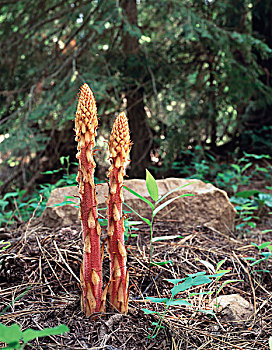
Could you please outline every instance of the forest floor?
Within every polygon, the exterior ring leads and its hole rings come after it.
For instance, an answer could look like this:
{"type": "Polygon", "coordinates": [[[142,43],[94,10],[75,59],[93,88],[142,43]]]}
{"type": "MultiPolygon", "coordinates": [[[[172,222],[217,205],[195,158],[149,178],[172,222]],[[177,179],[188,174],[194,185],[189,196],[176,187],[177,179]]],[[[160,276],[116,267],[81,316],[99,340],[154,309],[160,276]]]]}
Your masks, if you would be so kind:
{"type": "MultiPolygon", "coordinates": [[[[253,266],[243,257],[261,258],[259,251],[251,242],[259,244],[268,241],[272,241],[272,233],[262,234],[260,230],[239,236],[231,232],[227,235],[206,227],[185,228],[177,221],[156,222],[154,229],[154,237],[173,235],[179,235],[183,237],[154,243],[154,261],[173,261],[165,265],[149,267],[150,237],[148,227],[141,225],[137,236],[129,240],[128,266],[130,273],[130,297],[128,315],[122,315],[110,310],[105,314],[98,314],[96,322],[92,317],[86,319],[80,309],[80,297],[79,272],[82,255],[81,230],[80,226],[47,228],[37,218],[10,231],[12,245],[2,253],[0,271],[0,322],[9,325],[15,322],[20,325],[23,330],[28,328],[39,329],[66,324],[71,331],[60,336],[43,337],[33,341],[24,349],[103,349],[107,350],[136,349],[187,349],[211,350],[220,349],[260,350],[269,349],[268,340],[272,333],[272,287],[271,280],[272,262],[271,258],[253,266]],[[193,287],[178,294],[177,298],[187,298],[191,306],[172,305],[166,309],[164,303],[151,302],[145,297],[170,298],[173,284],[165,280],[183,278],[187,275],[205,271],[210,274],[213,266],[225,258],[226,260],[220,269],[231,270],[216,283],[214,277],[211,283],[193,287]],[[252,304],[253,314],[246,320],[234,320],[226,318],[219,310],[212,315],[211,301],[215,298],[216,291],[227,280],[233,281],[225,285],[218,295],[238,294],[252,304]],[[157,312],[150,314],[144,313],[143,308],[157,312]],[[261,268],[266,271],[258,272],[261,268]]],[[[109,280],[108,257],[104,256],[104,281],[109,280]]]]}

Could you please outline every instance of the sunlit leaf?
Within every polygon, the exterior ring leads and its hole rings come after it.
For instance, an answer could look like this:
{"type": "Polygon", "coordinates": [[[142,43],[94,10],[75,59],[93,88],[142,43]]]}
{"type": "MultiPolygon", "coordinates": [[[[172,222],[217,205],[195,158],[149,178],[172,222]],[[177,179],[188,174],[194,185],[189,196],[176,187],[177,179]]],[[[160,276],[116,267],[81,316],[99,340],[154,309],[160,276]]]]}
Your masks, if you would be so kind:
{"type": "Polygon", "coordinates": [[[155,202],[158,200],[158,187],[155,179],[150,172],[146,169],[146,186],[151,197],[155,202]]]}
{"type": "Polygon", "coordinates": [[[143,201],[149,205],[152,209],[153,211],[154,207],[154,204],[147,199],[131,189],[125,186],[122,187],[127,190],[143,201]]]}

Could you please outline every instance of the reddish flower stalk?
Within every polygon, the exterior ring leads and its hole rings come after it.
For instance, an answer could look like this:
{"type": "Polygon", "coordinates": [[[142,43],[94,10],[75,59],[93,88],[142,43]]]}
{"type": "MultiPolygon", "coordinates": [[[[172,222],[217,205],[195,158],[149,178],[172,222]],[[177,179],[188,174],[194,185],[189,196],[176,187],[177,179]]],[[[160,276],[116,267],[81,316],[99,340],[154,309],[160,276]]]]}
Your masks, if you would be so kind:
{"type": "Polygon", "coordinates": [[[109,145],[111,165],[108,176],[109,178],[109,195],[107,199],[107,203],[108,207],[107,211],[108,219],[108,239],[107,244],[111,262],[110,265],[111,274],[110,283],[108,291],[110,304],[122,313],[127,313],[128,301],[128,273],[126,266],[127,253],[124,244],[124,217],[122,216],[123,188],[123,180],[125,173],[125,169],[128,159],[131,144],[130,139],[128,121],[124,113],[121,113],[116,119],[114,123],[110,139],[109,145]]]}
{"type": "Polygon", "coordinates": [[[78,142],[77,151],[78,149],[77,157],[79,165],[77,180],[79,184],[80,204],[80,213],[82,225],[84,246],[83,257],[83,261],[81,267],[80,276],[82,292],[81,303],[82,311],[88,316],[94,312],[97,312],[104,308],[104,299],[101,305],[102,291],[102,265],[100,247],[100,240],[101,228],[98,220],[97,209],[97,203],[95,186],[94,181],[94,170],[96,165],[93,156],[93,148],[95,144],[96,129],[98,124],[97,115],[97,110],[95,100],[91,90],[87,84],[84,84],[81,89],[77,107],[75,121],[76,141],[78,142]]]}

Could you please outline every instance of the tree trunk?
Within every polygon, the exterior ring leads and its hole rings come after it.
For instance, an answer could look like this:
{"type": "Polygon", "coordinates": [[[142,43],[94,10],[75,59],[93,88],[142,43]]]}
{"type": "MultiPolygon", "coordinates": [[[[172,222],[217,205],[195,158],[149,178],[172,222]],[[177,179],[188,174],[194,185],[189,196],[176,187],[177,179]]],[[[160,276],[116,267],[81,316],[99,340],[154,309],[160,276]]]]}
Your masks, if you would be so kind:
{"type": "MultiPolygon", "coordinates": [[[[271,139],[272,115],[271,110],[272,106],[271,99],[268,102],[268,94],[259,94],[256,97],[256,105],[260,107],[251,111],[244,121],[244,127],[246,131],[242,136],[242,148],[248,152],[263,153],[271,153],[271,142],[268,141],[271,139]]],[[[270,0],[263,1],[259,1],[253,6],[252,17],[252,23],[253,35],[266,43],[272,49],[272,1],[270,0]]],[[[258,51],[253,52],[257,57],[258,64],[264,73],[260,80],[270,89],[272,85],[272,59],[270,54],[268,59],[264,59],[258,51]]]]}
{"type": "MultiPolygon", "coordinates": [[[[131,133],[131,137],[133,144],[131,154],[131,164],[128,173],[131,177],[145,177],[145,169],[150,163],[150,150],[152,143],[152,134],[148,125],[144,105],[144,88],[139,86],[141,83],[141,72],[144,72],[143,62],[141,59],[140,45],[136,36],[132,36],[128,31],[123,31],[122,42],[124,57],[124,73],[126,77],[130,77],[130,84],[126,86],[126,91],[124,92],[127,100],[127,109],[129,122],[131,133]]],[[[137,26],[137,9],[136,0],[121,0],[121,6],[128,25],[137,26]]]]}

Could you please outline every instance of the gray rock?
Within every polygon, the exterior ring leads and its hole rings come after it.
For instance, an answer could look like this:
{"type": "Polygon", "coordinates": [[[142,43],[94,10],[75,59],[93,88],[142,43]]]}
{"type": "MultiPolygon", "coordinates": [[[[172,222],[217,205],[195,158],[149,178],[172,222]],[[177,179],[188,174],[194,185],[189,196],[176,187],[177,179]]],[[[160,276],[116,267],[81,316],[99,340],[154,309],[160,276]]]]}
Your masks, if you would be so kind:
{"type": "MultiPolygon", "coordinates": [[[[156,218],[162,220],[177,220],[187,227],[194,227],[198,225],[207,225],[219,231],[226,233],[233,229],[236,212],[229,200],[226,192],[217,188],[209,183],[205,183],[199,180],[191,179],[168,178],[163,180],[157,180],[159,195],[162,196],[168,192],[181,186],[189,185],[170,194],[164,201],[183,194],[193,194],[195,196],[179,198],[174,201],[157,214],[156,218]]],[[[74,205],[55,206],[64,202],[66,196],[74,196],[74,199],[68,199],[78,205],[78,192],[77,187],[65,187],[53,190],[49,199],[45,210],[42,216],[43,223],[50,227],[55,226],[57,223],[64,226],[68,226],[72,224],[79,223],[78,214],[78,208],[74,205]]],[[[129,192],[124,189],[125,202],[142,216],[151,218],[151,209],[147,204],[129,192]]],[[[140,180],[134,179],[125,181],[125,185],[146,198],[151,199],[145,184],[145,180],[140,180]]],[[[108,194],[108,184],[105,183],[97,186],[97,197],[99,206],[105,207],[105,199],[108,194]]],[[[128,210],[125,205],[123,209],[128,210]]],[[[135,214],[130,215],[135,217],[135,214]]]]}

